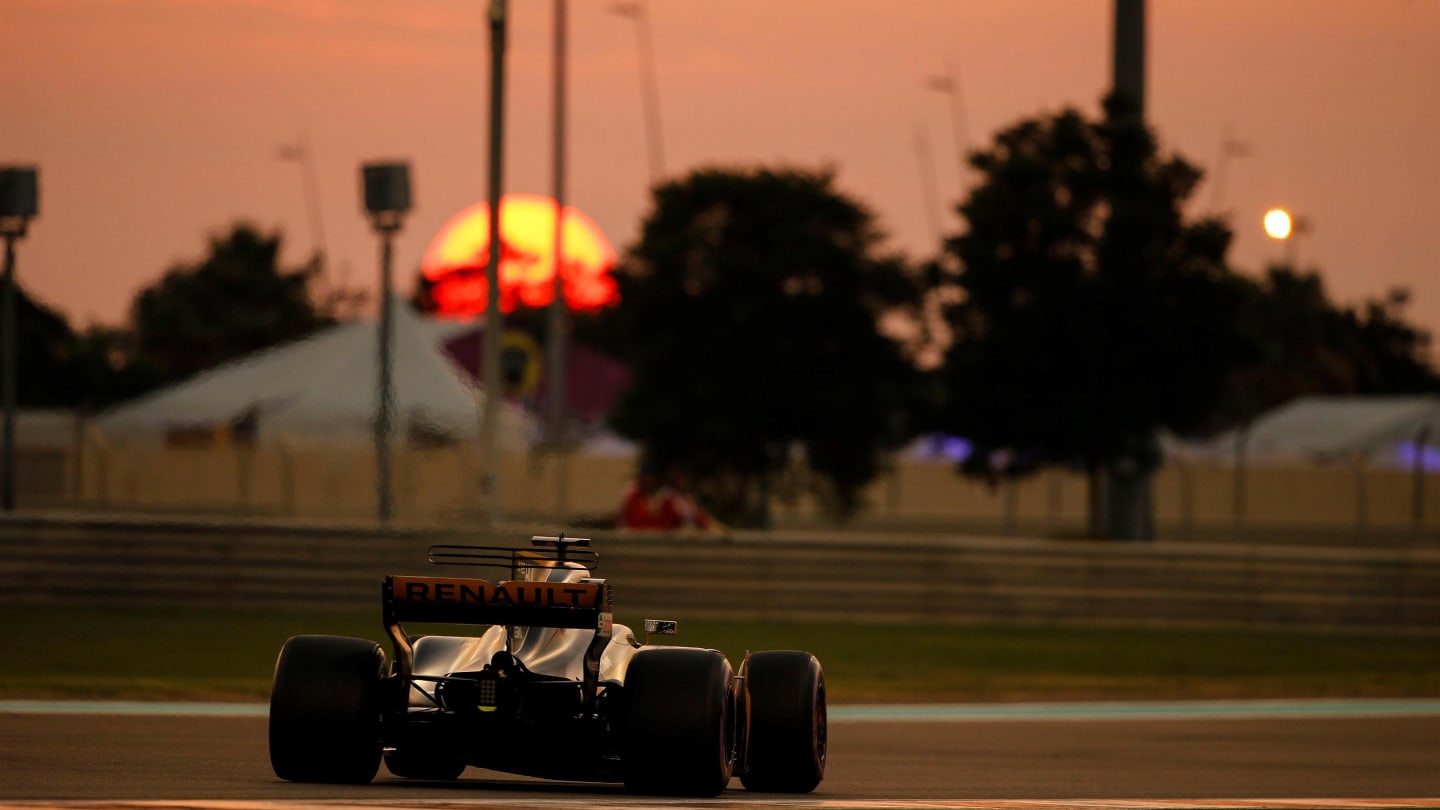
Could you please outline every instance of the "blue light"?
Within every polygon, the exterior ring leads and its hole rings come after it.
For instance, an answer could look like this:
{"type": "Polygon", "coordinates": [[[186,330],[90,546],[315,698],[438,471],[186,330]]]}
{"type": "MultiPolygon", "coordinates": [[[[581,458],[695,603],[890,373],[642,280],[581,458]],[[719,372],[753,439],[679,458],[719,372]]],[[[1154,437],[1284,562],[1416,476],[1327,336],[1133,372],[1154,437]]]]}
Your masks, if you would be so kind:
{"type": "Polygon", "coordinates": [[[1428,473],[1440,472],[1440,448],[1429,445],[1418,445],[1412,442],[1398,445],[1395,450],[1395,456],[1399,464],[1409,468],[1415,467],[1417,460],[1421,468],[1428,473]]]}
{"type": "Polygon", "coordinates": [[[973,452],[973,445],[969,440],[944,434],[936,433],[928,436],[925,440],[923,453],[926,457],[936,459],[944,459],[958,464],[969,458],[973,452]]]}

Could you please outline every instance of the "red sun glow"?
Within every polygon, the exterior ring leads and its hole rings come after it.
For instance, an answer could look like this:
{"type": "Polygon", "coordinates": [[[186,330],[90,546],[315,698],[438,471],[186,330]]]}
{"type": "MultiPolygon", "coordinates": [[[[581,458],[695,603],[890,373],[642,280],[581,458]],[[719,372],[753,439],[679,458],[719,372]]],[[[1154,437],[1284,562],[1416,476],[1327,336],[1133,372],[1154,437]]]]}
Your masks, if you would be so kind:
{"type": "MultiPolygon", "coordinates": [[[[501,312],[510,312],[518,306],[545,307],[553,300],[555,203],[551,198],[513,193],[502,198],[500,206],[501,254],[499,276],[501,312]]],[[[484,201],[467,207],[448,221],[433,238],[422,260],[422,273],[437,311],[443,315],[465,316],[485,312],[488,296],[486,269],[489,256],[489,206],[484,201]]],[[[593,310],[617,301],[616,285],[610,274],[617,258],[608,240],[590,218],[576,208],[566,206],[563,219],[563,277],[566,303],[574,310],[593,310]]]]}

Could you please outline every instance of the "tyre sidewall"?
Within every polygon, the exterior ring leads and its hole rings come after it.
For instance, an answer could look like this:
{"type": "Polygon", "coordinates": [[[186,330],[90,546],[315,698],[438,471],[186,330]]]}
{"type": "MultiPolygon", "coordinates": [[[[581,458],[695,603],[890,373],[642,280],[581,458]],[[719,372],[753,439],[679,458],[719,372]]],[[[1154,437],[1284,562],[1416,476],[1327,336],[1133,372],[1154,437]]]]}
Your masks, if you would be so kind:
{"type": "Polygon", "coordinates": [[[368,783],[377,772],[381,756],[381,715],[380,686],[385,657],[378,644],[368,640],[333,636],[294,636],[285,643],[277,660],[270,701],[269,734],[271,765],[278,777],[294,782],[368,783]]]}
{"type": "Polygon", "coordinates": [[[732,669],[727,659],[717,651],[694,648],[646,648],[639,651],[629,664],[624,688],[626,710],[621,734],[623,774],[627,787],[640,792],[700,796],[717,796],[728,784],[731,773],[731,733],[733,727],[731,693],[732,669]]]}
{"type": "Polygon", "coordinates": [[[746,789],[773,792],[801,793],[813,791],[823,778],[828,750],[828,720],[823,669],[817,659],[808,652],[782,650],[752,653],[745,665],[744,698],[747,720],[745,769],[740,778],[746,789]]]}

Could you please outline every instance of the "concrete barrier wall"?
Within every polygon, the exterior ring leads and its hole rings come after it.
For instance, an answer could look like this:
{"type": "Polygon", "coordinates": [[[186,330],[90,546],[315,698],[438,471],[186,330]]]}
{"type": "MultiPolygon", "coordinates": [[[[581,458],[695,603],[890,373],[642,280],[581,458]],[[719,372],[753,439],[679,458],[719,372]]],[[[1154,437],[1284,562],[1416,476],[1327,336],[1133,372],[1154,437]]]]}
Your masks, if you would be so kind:
{"type": "MultiPolygon", "coordinates": [[[[118,446],[92,442],[79,453],[59,454],[52,450],[20,454],[18,479],[38,482],[41,471],[50,488],[20,491],[20,506],[48,509],[74,507],[117,511],[192,512],[338,520],[372,519],[376,511],[376,471],[372,449],[358,445],[295,445],[229,446],[201,449],[165,447],[158,445],[118,446]]],[[[557,479],[564,477],[563,507],[568,514],[601,516],[613,511],[634,469],[630,459],[599,456],[556,457],[512,454],[501,457],[501,505],[507,515],[550,515],[559,507],[557,479]]],[[[482,505],[483,477],[480,455],[467,446],[435,449],[397,449],[392,460],[393,503],[397,520],[425,523],[452,523],[472,519],[482,505]]]]}
{"type": "MultiPolygon", "coordinates": [[[[203,449],[109,444],[93,433],[74,448],[21,449],[18,459],[19,503],[24,508],[79,508],[125,511],[190,512],[331,520],[365,520],[375,515],[376,490],[373,452],[363,445],[283,444],[203,449]]],[[[1338,465],[1252,466],[1241,476],[1224,464],[1190,462],[1165,465],[1153,480],[1155,522],[1162,537],[1187,537],[1221,531],[1296,530],[1355,535],[1404,532],[1440,540],[1440,476],[1397,469],[1338,465]]],[[[1085,527],[1087,488],[1084,476],[1058,469],[994,486],[956,475],[950,463],[909,460],[898,463],[864,492],[860,523],[872,527],[961,529],[1008,534],[1080,535],[1085,527]]],[[[501,505],[506,518],[593,521],[612,513],[634,468],[630,458],[592,455],[507,455],[501,462],[501,505]]],[[[481,514],[484,488],[480,454],[469,446],[434,449],[399,448],[394,457],[394,502],[398,519],[411,523],[463,525],[481,514]]],[[[773,507],[780,526],[823,527],[827,520],[812,499],[803,495],[791,502],[777,498],[773,507]]]]}
{"type": "MultiPolygon", "coordinates": [[[[1380,549],[1181,543],[1126,544],[1052,540],[782,533],[739,535],[730,539],[608,534],[594,537],[602,562],[597,574],[613,582],[619,619],[724,617],[879,622],[1058,622],[1343,629],[1440,635],[1440,551],[1417,547],[1380,549]]],[[[12,517],[0,518],[0,601],[56,604],[285,605],[315,608],[377,606],[383,575],[435,570],[424,562],[427,545],[440,542],[523,544],[531,531],[520,526],[500,534],[433,530],[377,532],[358,528],[240,523],[150,522],[12,517]]],[[[459,574],[487,576],[482,569],[460,569],[459,574]]]]}

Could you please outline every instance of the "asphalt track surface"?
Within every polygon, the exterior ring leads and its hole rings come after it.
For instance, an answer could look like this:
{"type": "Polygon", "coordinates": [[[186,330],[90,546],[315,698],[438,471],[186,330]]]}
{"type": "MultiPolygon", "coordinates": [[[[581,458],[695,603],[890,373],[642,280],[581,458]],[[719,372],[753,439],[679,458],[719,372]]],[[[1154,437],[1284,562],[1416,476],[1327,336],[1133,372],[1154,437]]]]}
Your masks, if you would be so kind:
{"type": "Polygon", "coordinates": [[[1373,716],[1324,716],[1077,718],[881,720],[837,719],[830,727],[830,756],[825,780],[815,794],[797,797],[749,793],[736,780],[719,800],[661,800],[627,796],[619,786],[559,784],[470,769],[455,783],[414,782],[392,778],[383,768],[373,785],[348,787],[291,784],[275,779],[267,761],[266,720],[261,716],[34,713],[0,710],[0,806],[131,807],[157,801],[168,807],[336,807],[359,804],[369,807],[687,807],[743,806],[906,808],[972,807],[1035,808],[1364,807],[1440,807],[1440,714],[1373,716]]]}

